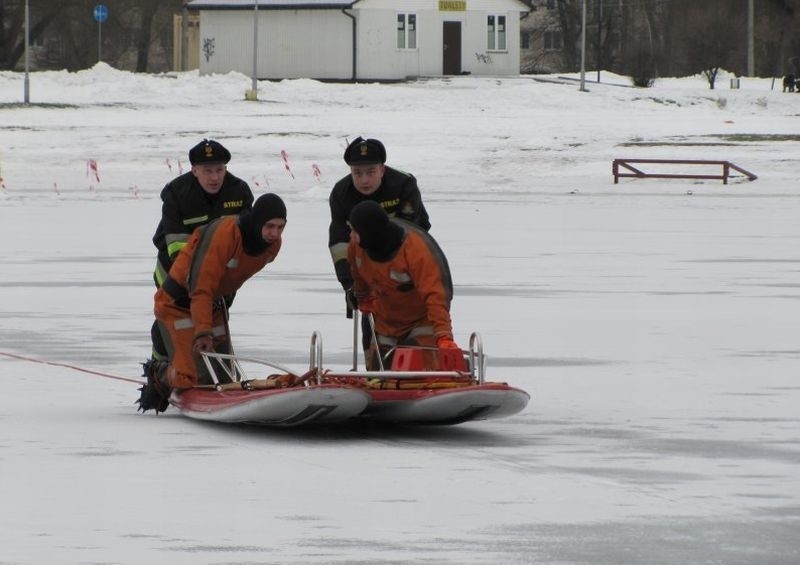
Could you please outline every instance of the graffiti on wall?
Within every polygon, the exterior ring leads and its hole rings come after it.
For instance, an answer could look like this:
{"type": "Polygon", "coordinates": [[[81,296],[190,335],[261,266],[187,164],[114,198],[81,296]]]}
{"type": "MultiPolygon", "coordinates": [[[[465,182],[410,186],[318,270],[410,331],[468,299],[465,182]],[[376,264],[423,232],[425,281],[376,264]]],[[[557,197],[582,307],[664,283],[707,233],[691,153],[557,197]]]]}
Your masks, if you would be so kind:
{"type": "Polygon", "coordinates": [[[208,62],[213,55],[215,50],[215,38],[203,38],[203,45],[202,50],[206,60],[208,62]]]}
{"type": "Polygon", "coordinates": [[[479,63],[480,62],[486,64],[492,64],[493,60],[490,54],[486,53],[475,53],[476,57],[479,63]]]}

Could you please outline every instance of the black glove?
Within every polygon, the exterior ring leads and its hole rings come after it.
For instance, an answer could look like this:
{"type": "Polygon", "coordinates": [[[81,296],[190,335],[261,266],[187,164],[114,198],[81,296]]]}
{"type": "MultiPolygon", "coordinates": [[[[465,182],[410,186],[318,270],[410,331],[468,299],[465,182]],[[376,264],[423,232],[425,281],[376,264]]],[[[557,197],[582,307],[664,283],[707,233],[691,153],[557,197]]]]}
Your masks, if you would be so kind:
{"type": "Polygon", "coordinates": [[[352,310],[357,309],[358,305],[358,301],[355,295],[353,288],[350,288],[345,291],[345,296],[347,307],[352,310]]]}
{"type": "Polygon", "coordinates": [[[357,309],[358,303],[354,291],[352,287],[345,289],[346,311],[346,316],[349,320],[353,318],[353,312],[357,309]]]}

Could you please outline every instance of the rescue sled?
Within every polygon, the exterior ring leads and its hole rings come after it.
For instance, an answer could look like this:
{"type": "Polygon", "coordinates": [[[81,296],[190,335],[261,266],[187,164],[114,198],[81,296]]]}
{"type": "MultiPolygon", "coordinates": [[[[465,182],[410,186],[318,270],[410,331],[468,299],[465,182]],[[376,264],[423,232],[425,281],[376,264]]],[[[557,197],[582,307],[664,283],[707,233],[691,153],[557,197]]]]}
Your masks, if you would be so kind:
{"type": "MultiPolygon", "coordinates": [[[[367,392],[348,385],[322,382],[320,370],[315,368],[301,376],[282,366],[265,360],[218,353],[203,353],[203,359],[215,384],[172,392],[169,401],[181,414],[194,419],[225,423],[241,423],[283,427],[299,426],[304,424],[340,422],[356,416],[365,409],[369,401],[367,392]],[[246,379],[243,362],[267,367],[280,372],[261,379],[246,379]],[[223,374],[227,377],[220,379],[223,374]]],[[[316,332],[312,338],[312,348],[322,338],[316,332]]]]}
{"type": "Polygon", "coordinates": [[[309,371],[301,375],[270,361],[218,353],[203,353],[203,359],[215,384],[171,392],[170,403],[182,414],[193,419],[229,423],[243,423],[285,427],[316,423],[333,423],[348,420],[398,423],[451,425],[469,421],[504,418],[522,411],[530,399],[528,392],[501,382],[486,382],[485,375],[486,360],[479,334],[470,335],[468,351],[455,350],[440,352],[434,348],[398,347],[385,355],[392,356],[391,368],[374,371],[359,371],[356,367],[357,334],[354,338],[354,368],[343,373],[324,369],[321,333],[313,332],[311,340],[309,371]],[[279,372],[260,379],[247,379],[241,363],[253,363],[279,372]],[[437,370],[427,369],[431,354],[439,357],[437,370]]]}
{"type": "MultiPolygon", "coordinates": [[[[398,347],[386,354],[385,358],[392,356],[391,367],[387,370],[370,371],[324,372],[324,381],[360,387],[369,394],[369,403],[358,419],[392,423],[453,425],[469,421],[504,418],[520,412],[527,406],[531,396],[526,392],[502,382],[486,382],[485,377],[486,359],[483,352],[482,340],[478,333],[471,333],[468,351],[454,350],[441,352],[432,348],[416,347],[398,347]],[[425,356],[438,356],[438,370],[425,370],[425,356]]],[[[354,339],[354,367],[356,367],[356,339],[354,339]]]]}

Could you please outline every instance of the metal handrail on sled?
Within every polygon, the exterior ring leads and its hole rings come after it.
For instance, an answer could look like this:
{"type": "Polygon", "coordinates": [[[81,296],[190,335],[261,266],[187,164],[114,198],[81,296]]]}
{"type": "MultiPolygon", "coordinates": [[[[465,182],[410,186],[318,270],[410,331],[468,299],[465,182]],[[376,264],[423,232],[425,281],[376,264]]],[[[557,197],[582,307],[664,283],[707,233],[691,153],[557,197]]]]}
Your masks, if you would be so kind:
{"type": "Polygon", "coordinates": [[[273,362],[261,359],[248,357],[243,357],[231,354],[212,352],[202,352],[201,356],[215,386],[221,385],[215,364],[211,361],[216,360],[216,364],[229,379],[233,382],[239,383],[246,380],[246,374],[240,362],[250,362],[267,366],[284,372],[295,377],[299,376],[293,370],[273,362]]]}
{"type": "MultiPolygon", "coordinates": [[[[467,374],[480,384],[484,384],[487,360],[483,350],[481,335],[474,331],[469,337],[469,348],[466,352],[462,350],[462,354],[466,353],[468,361],[468,372],[455,370],[439,371],[390,370],[366,371],[349,370],[345,372],[325,371],[323,363],[323,342],[321,332],[315,331],[311,334],[309,353],[309,373],[319,386],[323,383],[323,376],[340,377],[358,377],[388,379],[404,379],[419,378],[421,373],[431,377],[447,377],[451,378],[462,377],[467,374]]],[[[247,374],[242,366],[243,362],[255,363],[273,368],[298,378],[298,374],[283,365],[262,359],[215,352],[202,352],[201,356],[215,387],[221,385],[218,370],[234,383],[241,383],[247,381],[247,374]]],[[[417,346],[413,347],[403,346],[409,349],[435,350],[437,348],[417,346]]],[[[386,357],[396,351],[396,347],[386,353],[386,357]]],[[[302,383],[308,387],[310,378],[302,383]]]]}
{"type": "Polygon", "coordinates": [[[470,336],[469,343],[469,348],[468,352],[469,356],[470,375],[477,378],[479,384],[484,384],[485,378],[486,363],[487,361],[483,351],[482,338],[477,332],[473,332],[470,336]]]}
{"type": "MultiPolygon", "coordinates": [[[[354,368],[346,372],[324,371],[323,367],[322,338],[320,332],[316,331],[312,334],[311,343],[311,357],[310,370],[315,371],[319,380],[323,375],[331,377],[356,377],[386,379],[408,379],[419,378],[422,372],[427,377],[435,377],[458,378],[468,374],[472,379],[476,379],[479,384],[484,384],[485,379],[486,357],[483,352],[482,339],[478,333],[474,332],[470,335],[468,352],[461,351],[462,355],[466,352],[468,360],[468,371],[448,370],[429,371],[411,370],[393,370],[385,368],[385,361],[398,349],[397,345],[390,349],[379,362],[380,370],[368,370],[360,371],[354,368]]],[[[414,346],[400,346],[400,348],[437,351],[436,347],[414,346]]],[[[354,336],[358,330],[357,315],[354,311],[354,336]]],[[[354,337],[354,358],[355,360],[358,340],[354,337]]],[[[370,320],[373,331],[373,340],[375,340],[374,323],[370,320]]]]}
{"type": "Polygon", "coordinates": [[[310,346],[310,358],[309,369],[316,377],[317,384],[321,384],[324,370],[323,365],[323,345],[321,332],[315,330],[312,334],[310,346]]]}
{"type": "MultiPolygon", "coordinates": [[[[434,377],[448,377],[453,378],[462,377],[466,374],[477,380],[478,384],[484,384],[487,360],[483,350],[481,337],[476,331],[470,335],[469,348],[466,352],[468,360],[468,372],[463,372],[455,370],[417,371],[402,371],[388,369],[380,370],[372,370],[337,372],[328,371],[325,375],[333,377],[341,377],[352,376],[385,379],[404,379],[419,378],[423,372],[425,376],[434,377]]],[[[401,348],[426,350],[435,350],[438,348],[419,346],[401,346],[401,348]]],[[[388,356],[398,348],[394,347],[385,355],[388,356]]]]}

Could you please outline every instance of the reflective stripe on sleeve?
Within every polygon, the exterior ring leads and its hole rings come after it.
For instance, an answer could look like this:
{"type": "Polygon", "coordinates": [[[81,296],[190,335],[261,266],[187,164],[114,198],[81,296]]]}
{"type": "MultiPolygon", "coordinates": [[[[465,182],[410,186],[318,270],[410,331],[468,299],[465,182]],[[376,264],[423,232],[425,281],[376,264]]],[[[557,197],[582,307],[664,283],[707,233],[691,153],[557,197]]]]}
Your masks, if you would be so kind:
{"type": "Polygon", "coordinates": [[[208,223],[209,219],[209,215],[205,215],[197,217],[184,219],[182,223],[186,226],[190,226],[208,223]]]}
{"type": "Polygon", "coordinates": [[[347,255],[348,243],[337,243],[329,247],[330,253],[334,263],[340,260],[347,260],[347,255]]]}

